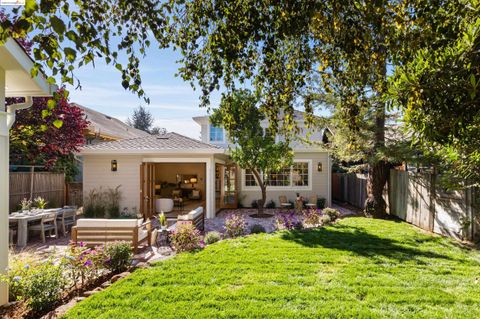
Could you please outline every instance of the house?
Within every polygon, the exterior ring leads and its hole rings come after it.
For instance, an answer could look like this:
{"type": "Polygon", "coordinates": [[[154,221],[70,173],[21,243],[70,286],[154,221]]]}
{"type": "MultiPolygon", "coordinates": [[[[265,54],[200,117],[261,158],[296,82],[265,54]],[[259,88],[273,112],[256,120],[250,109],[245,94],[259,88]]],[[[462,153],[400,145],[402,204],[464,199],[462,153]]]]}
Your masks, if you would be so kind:
{"type": "Polygon", "coordinates": [[[84,132],[87,144],[93,144],[105,141],[110,141],[140,137],[149,136],[147,132],[131,127],[125,123],[117,119],[92,109],[74,102],[71,104],[83,110],[86,119],[89,123],[87,128],[84,132]]]}
{"type": "MultiPolygon", "coordinates": [[[[137,208],[146,216],[153,216],[160,198],[170,198],[181,197],[186,199],[183,204],[191,208],[198,205],[205,206],[206,218],[213,218],[221,208],[236,208],[241,201],[244,206],[249,206],[252,201],[260,198],[260,190],[250,172],[241,169],[229,160],[229,144],[223,129],[210,125],[208,116],[192,118],[201,126],[201,140],[197,140],[172,132],[162,134],[87,145],[81,151],[84,168],[83,178],[84,198],[93,188],[104,187],[114,187],[121,185],[122,195],[121,208],[137,208]]],[[[278,203],[278,196],[284,195],[291,200],[295,200],[297,192],[306,197],[313,195],[325,198],[328,205],[331,205],[331,160],[328,152],[322,149],[321,145],[304,142],[299,140],[292,144],[295,153],[293,166],[285,169],[275,175],[267,191],[267,200],[272,200],[278,203]]],[[[308,140],[320,142],[325,141],[328,131],[324,129],[312,130],[308,140]]],[[[302,112],[297,112],[296,117],[302,132],[299,137],[308,138],[302,112]]]]}
{"type": "MultiPolygon", "coordinates": [[[[15,110],[27,108],[32,105],[32,96],[51,96],[56,89],[56,87],[48,83],[45,76],[41,73],[34,77],[31,76],[30,71],[34,67],[34,62],[20,44],[16,41],[12,39],[7,39],[4,43],[0,44],[0,103],[3,107],[0,110],[0,275],[3,275],[8,266],[8,237],[9,231],[8,227],[9,197],[9,130],[15,120],[15,110]],[[25,102],[18,104],[9,106],[5,113],[5,97],[25,97],[25,102]]],[[[0,306],[8,302],[8,289],[5,283],[0,283],[0,306]]]]}

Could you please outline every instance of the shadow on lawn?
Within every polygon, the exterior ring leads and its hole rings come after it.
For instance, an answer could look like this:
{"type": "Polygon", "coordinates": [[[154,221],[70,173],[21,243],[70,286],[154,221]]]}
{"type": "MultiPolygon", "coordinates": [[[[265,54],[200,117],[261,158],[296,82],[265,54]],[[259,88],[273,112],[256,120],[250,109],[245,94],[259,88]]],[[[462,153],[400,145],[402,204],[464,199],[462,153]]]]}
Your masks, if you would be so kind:
{"type": "Polygon", "coordinates": [[[453,260],[449,256],[429,251],[417,249],[413,247],[410,247],[412,242],[407,240],[403,244],[397,241],[387,238],[383,238],[367,232],[362,227],[355,227],[336,224],[330,227],[323,227],[307,230],[298,230],[282,233],[282,239],[296,242],[304,246],[313,248],[318,247],[322,247],[353,252],[357,255],[374,259],[381,257],[393,259],[400,262],[414,260],[418,263],[423,264],[427,263],[419,258],[434,258],[438,259],[453,260]]]}

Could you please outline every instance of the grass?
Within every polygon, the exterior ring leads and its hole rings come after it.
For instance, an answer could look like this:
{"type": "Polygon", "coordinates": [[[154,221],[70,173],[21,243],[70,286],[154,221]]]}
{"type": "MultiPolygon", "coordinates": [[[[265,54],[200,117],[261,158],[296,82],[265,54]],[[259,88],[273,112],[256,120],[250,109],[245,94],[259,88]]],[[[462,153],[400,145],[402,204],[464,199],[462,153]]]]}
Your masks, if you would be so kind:
{"type": "Polygon", "coordinates": [[[306,231],[280,232],[273,234],[260,234],[234,240],[225,240],[212,245],[200,252],[192,254],[182,254],[148,269],[139,270],[124,280],[117,282],[108,289],[81,302],[67,313],[66,318],[331,318],[480,318],[480,285],[475,278],[480,278],[480,252],[463,247],[449,239],[425,234],[403,222],[355,218],[349,218],[329,227],[306,231]]]}

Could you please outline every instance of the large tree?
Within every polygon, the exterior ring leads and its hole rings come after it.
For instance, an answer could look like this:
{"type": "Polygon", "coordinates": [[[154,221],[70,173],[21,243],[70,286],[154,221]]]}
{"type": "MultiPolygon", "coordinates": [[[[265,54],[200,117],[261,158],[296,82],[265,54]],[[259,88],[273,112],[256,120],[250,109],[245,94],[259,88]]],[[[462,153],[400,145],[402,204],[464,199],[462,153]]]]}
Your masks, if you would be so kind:
{"type": "MultiPolygon", "coordinates": [[[[16,120],[10,131],[10,160],[11,164],[41,165],[50,170],[63,170],[69,176],[76,172],[71,170],[74,165],[73,155],[85,143],[84,132],[88,124],[81,109],[73,105],[69,104],[68,100],[64,98],[64,94],[61,92],[55,96],[62,97],[58,100],[56,108],[49,101],[49,99],[44,97],[37,97],[33,98],[33,104],[31,108],[17,111],[16,120]]],[[[7,105],[20,102],[22,98],[7,98],[7,105]]]]}
{"type": "Polygon", "coordinates": [[[205,104],[211,92],[221,86],[231,92],[240,83],[251,85],[257,95],[261,96],[260,109],[270,119],[270,129],[275,132],[295,133],[293,111],[296,102],[303,102],[308,115],[307,124],[312,122],[312,100],[309,93],[302,98],[304,92],[313,91],[332,94],[342,102],[338,105],[348,127],[353,133],[357,130],[363,114],[369,113],[373,122],[372,146],[368,155],[369,170],[367,211],[374,216],[384,216],[386,206],[382,193],[387,179],[389,166],[382,153],[385,143],[386,97],[388,82],[388,64],[397,65],[407,58],[411,49],[431,37],[433,32],[424,25],[435,22],[431,18],[441,6],[433,1],[357,1],[353,0],[333,1],[286,1],[270,2],[253,0],[216,2],[201,1],[176,1],[173,12],[177,37],[175,42],[181,49],[184,67],[179,71],[183,78],[201,86],[205,104]],[[313,80],[317,72],[321,76],[320,87],[312,87],[313,80]],[[278,113],[284,114],[284,121],[278,121],[278,113]]]}
{"type": "Polygon", "coordinates": [[[154,118],[150,111],[145,108],[145,107],[141,105],[136,109],[134,109],[132,116],[126,120],[127,125],[146,132],[152,134],[158,134],[165,130],[157,126],[153,126],[154,122],[154,118]]]}
{"type": "Polygon", "coordinates": [[[259,98],[253,94],[248,90],[237,90],[223,96],[219,108],[215,109],[211,117],[210,117],[212,124],[222,127],[226,130],[229,141],[233,146],[230,147],[230,155],[234,162],[238,164],[240,168],[248,170],[252,173],[258,186],[260,187],[262,196],[257,202],[258,206],[258,217],[265,216],[263,211],[266,200],[266,193],[269,182],[269,176],[273,173],[291,165],[293,157],[293,152],[286,142],[276,142],[275,135],[270,130],[265,130],[262,126],[262,122],[265,118],[264,114],[259,110],[259,98]]]}

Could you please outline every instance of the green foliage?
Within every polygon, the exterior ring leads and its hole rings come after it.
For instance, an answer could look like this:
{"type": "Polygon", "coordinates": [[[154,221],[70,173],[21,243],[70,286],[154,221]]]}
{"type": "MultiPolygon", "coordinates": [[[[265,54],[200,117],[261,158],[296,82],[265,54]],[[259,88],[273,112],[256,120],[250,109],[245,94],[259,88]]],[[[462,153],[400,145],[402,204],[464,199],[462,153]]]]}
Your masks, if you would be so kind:
{"type": "Polygon", "coordinates": [[[84,200],[84,209],[85,217],[90,218],[116,218],[120,217],[120,202],[122,198],[122,193],[120,190],[121,185],[116,186],[118,187],[112,188],[108,187],[104,189],[103,187],[95,188],[91,189],[84,200]]]}
{"type": "Polygon", "coordinates": [[[165,214],[164,215],[163,210],[159,216],[159,222],[161,226],[167,226],[167,222],[165,214]]]}
{"type": "Polygon", "coordinates": [[[96,279],[98,278],[105,266],[106,257],[102,246],[98,246],[94,248],[88,247],[81,242],[78,246],[73,242],[69,244],[69,248],[64,257],[62,262],[65,267],[65,275],[68,275],[71,286],[80,288],[92,283],[96,279]]]}
{"type": "Polygon", "coordinates": [[[191,252],[202,248],[201,241],[200,232],[191,224],[182,224],[177,226],[177,228],[171,234],[171,243],[173,248],[178,252],[191,252]]]}
{"type": "Polygon", "coordinates": [[[317,209],[321,209],[325,208],[326,203],[326,199],[324,198],[319,198],[321,197],[317,198],[317,204],[316,202],[317,209]]]}
{"type": "Polygon", "coordinates": [[[265,227],[263,225],[257,224],[255,224],[250,227],[250,234],[252,234],[265,233],[266,231],[265,227]]]}
{"type": "Polygon", "coordinates": [[[272,200],[271,200],[266,204],[266,208],[272,209],[276,207],[276,205],[274,201],[272,200]]]}
{"type": "Polygon", "coordinates": [[[37,196],[39,197],[34,198],[33,203],[35,206],[36,207],[40,209],[45,209],[47,205],[48,202],[43,198],[41,196],[37,196]]]}
{"type": "Polygon", "coordinates": [[[60,302],[67,284],[63,274],[64,268],[62,264],[56,263],[51,259],[39,261],[30,256],[24,260],[14,257],[10,259],[10,267],[6,275],[0,275],[0,281],[10,284],[10,300],[25,300],[29,308],[36,314],[41,314],[54,308],[60,302]]]}
{"type": "Polygon", "coordinates": [[[119,273],[124,271],[128,269],[131,265],[133,256],[133,252],[132,248],[131,243],[127,242],[122,242],[120,241],[107,244],[105,248],[105,255],[106,259],[105,264],[110,271],[114,273],[119,273]]]}
{"type": "Polygon", "coordinates": [[[340,218],[340,212],[338,210],[331,208],[326,208],[322,210],[322,213],[328,216],[329,216],[331,221],[335,221],[339,216],[340,218]]]}
{"type": "Polygon", "coordinates": [[[56,77],[61,80],[60,85],[66,83],[77,86],[82,85],[74,73],[78,68],[90,64],[94,65],[97,60],[104,60],[107,64],[115,66],[121,74],[121,82],[123,87],[137,94],[149,102],[141,85],[142,81],[139,70],[140,62],[152,40],[151,33],[155,35],[160,47],[168,46],[167,38],[171,35],[166,30],[167,12],[164,4],[149,0],[116,1],[108,0],[102,0],[92,3],[83,1],[53,0],[38,1],[27,0],[25,6],[19,6],[4,14],[0,22],[0,44],[9,38],[20,39],[29,38],[32,44],[35,62],[34,67],[31,71],[32,76],[37,76],[39,72],[48,70],[47,79],[50,83],[54,83],[56,77]]]}
{"type": "Polygon", "coordinates": [[[140,105],[138,108],[133,111],[132,117],[127,119],[126,123],[130,126],[135,128],[146,132],[152,134],[159,134],[162,129],[153,125],[154,123],[154,118],[150,111],[147,110],[144,106],[140,105]]]}
{"type": "Polygon", "coordinates": [[[250,236],[218,242],[195,254],[181,254],[141,271],[134,272],[129,278],[79,303],[66,314],[65,319],[100,318],[110,316],[117,318],[156,318],[161,308],[162,317],[191,318],[387,318],[454,318],[463,319],[480,317],[478,302],[480,288],[476,282],[480,252],[475,249],[467,249],[449,238],[427,234],[408,223],[368,218],[347,218],[331,226],[299,231],[279,232],[263,236],[250,236]],[[181,297],[174,298],[170,291],[181,297]]]}
{"type": "Polygon", "coordinates": [[[332,223],[332,217],[331,219],[330,215],[323,215],[321,218],[321,224],[324,225],[328,225],[332,223]]]}
{"type": "Polygon", "coordinates": [[[242,169],[247,169],[251,170],[262,192],[262,201],[258,208],[262,209],[265,203],[266,193],[266,189],[268,182],[268,176],[272,173],[292,164],[293,152],[286,142],[276,142],[274,134],[270,131],[264,130],[261,124],[265,117],[260,111],[259,98],[248,90],[237,90],[230,94],[224,94],[219,108],[215,109],[210,119],[213,124],[224,128],[230,141],[234,147],[230,149],[230,155],[233,161],[239,165],[242,169]]]}
{"type": "Polygon", "coordinates": [[[241,214],[231,213],[225,217],[225,231],[228,237],[233,238],[239,237],[245,235],[247,230],[247,224],[245,219],[243,215],[241,214]]]}
{"type": "Polygon", "coordinates": [[[315,209],[308,209],[303,211],[303,221],[304,225],[315,226],[319,225],[321,222],[321,214],[319,210],[315,209]]]}
{"type": "Polygon", "coordinates": [[[424,154],[433,158],[433,163],[446,175],[447,186],[466,186],[480,183],[480,152],[478,148],[480,144],[480,94],[479,90],[480,70],[478,44],[480,40],[480,3],[475,0],[460,1],[457,9],[449,7],[446,11],[448,20],[443,23],[456,19],[456,33],[450,37],[444,35],[435,39],[422,48],[416,51],[414,56],[408,63],[397,68],[391,82],[391,95],[394,101],[405,113],[404,120],[414,139],[415,146],[424,154]]]}
{"type": "Polygon", "coordinates": [[[215,231],[211,231],[206,234],[204,240],[205,244],[208,245],[212,244],[221,240],[221,235],[219,232],[215,231]]]}

